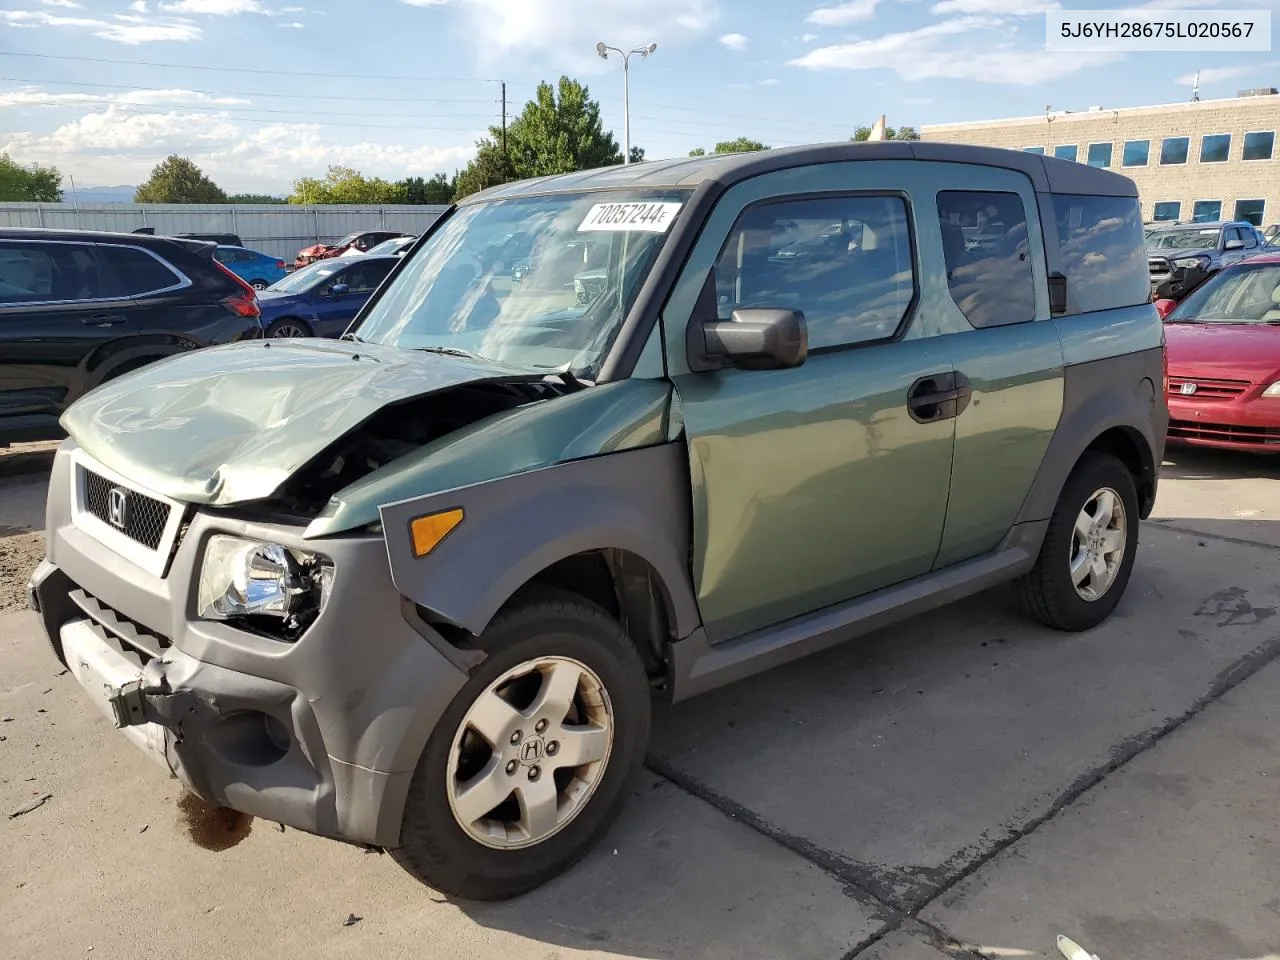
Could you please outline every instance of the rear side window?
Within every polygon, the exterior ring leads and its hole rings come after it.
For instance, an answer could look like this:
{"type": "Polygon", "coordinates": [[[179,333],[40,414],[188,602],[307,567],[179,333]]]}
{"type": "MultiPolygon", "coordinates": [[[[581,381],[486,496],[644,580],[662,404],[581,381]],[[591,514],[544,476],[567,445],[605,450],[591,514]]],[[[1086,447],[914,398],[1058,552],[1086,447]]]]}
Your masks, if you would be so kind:
{"type": "Polygon", "coordinates": [[[766,307],[798,310],[805,315],[811,349],[851,345],[885,339],[897,333],[915,296],[915,278],[906,202],[897,196],[833,196],[763,203],[747,209],[733,227],[714,269],[719,319],[730,319],[735,308],[766,307]]]}
{"type": "Polygon", "coordinates": [[[182,283],[182,278],[161,260],[138,248],[125,246],[99,245],[98,250],[104,269],[103,288],[107,296],[139,296],[167,289],[182,283]]]}
{"type": "Polygon", "coordinates": [[[100,295],[99,272],[90,248],[84,244],[0,242],[0,304],[45,303],[97,299],[100,295]]]}
{"type": "Polygon", "coordinates": [[[1025,209],[1020,197],[1015,192],[943,191],[937,197],[948,283],[952,298],[973,326],[979,328],[1021,323],[1035,318],[1035,290],[1025,209]]]}
{"type": "Polygon", "coordinates": [[[370,293],[385,279],[393,265],[390,261],[377,260],[372,262],[358,264],[346,270],[335,282],[346,283],[349,287],[351,293],[370,293]]]}
{"type": "Polygon", "coordinates": [[[1053,200],[1061,270],[1067,278],[1068,315],[1142,304],[1150,301],[1150,280],[1139,200],[1132,198],[1053,194],[1053,200]]]}

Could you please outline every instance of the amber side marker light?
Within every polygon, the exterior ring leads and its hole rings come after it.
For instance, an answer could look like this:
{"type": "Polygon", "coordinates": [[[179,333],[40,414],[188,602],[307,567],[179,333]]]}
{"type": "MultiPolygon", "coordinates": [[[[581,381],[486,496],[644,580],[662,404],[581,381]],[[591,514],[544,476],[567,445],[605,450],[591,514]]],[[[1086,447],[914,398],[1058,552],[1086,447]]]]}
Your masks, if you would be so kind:
{"type": "Polygon", "coordinates": [[[439,545],[464,519],[464,512],[460,507],[415,518],[409,525],[415,559],[425,557],[439,545]]]}

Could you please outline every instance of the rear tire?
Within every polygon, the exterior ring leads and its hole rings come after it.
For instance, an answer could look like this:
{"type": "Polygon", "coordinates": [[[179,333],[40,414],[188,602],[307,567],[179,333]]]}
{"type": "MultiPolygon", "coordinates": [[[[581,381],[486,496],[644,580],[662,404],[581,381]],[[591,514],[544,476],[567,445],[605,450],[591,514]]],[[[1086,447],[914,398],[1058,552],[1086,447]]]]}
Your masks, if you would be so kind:
{"type": "Polygon", "coordinates": [[[294,318],[281,318],[268,325],[265,331],[266,338],[304,338],[314,336],[310,327],[305,321],[294,318]]]}
{"type": "Polygon", "coordinates": [[[1108,454],[1088,453],[1081,459],[1067,480],[1051,518],[1035,567],[1015,584],[1015,591],[1024,613],[1047,627],[1075,633],[1093,628],[1107,619],[1121,600],[1131,574],[1138,543],[1139,508],[1134,477],[1120,460],[1108,454]]]}
{"type": "Polygon", "coordinates": [[[617,621],[595,604],[568,592],[547,590],[527,595],[499,614],[478,641],[488,655],[438,721],[415,770],[401,828],[400,846],[388,851],[412,876],[445,894],[473,900],[504,900],[531,890],[560,875],[594,847],[620,814],[642,765],[650,723],[650,689],[640,656],[617,621]]]}

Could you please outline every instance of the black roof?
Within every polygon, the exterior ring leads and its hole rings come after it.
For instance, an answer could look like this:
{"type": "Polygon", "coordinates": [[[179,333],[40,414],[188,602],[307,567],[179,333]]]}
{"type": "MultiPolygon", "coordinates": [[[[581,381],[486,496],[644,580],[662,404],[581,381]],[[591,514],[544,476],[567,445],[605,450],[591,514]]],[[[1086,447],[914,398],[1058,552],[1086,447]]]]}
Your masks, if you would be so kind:
{"type": "Polygon", "coordinates": [[[44,228],[0,227],[0,240],[11,240],[78,241],[82,242],[128,244],[154,250],[162,250],[176,245],[191,252],[215,249],[216,243],[207,241],[159,235],[83,230],[68,230],[44,228]]]}
{"type": "Polygon", "coordinates": [[[462,203],[539,194],[615,188],[692,188],[711,181],[723,187],[763,173],[814,164],[870,160],[922,160],[993,166],[1022,172],[1030,178],[1038,192],[1138,197],[1136,185],[1128,177],[1084,164],[1021,151],[929,141],[882,141],[878,142],[845,142],[772,149],[757,152],[643,162],[530,179],[493,187],[466,198],[462,203]]]}

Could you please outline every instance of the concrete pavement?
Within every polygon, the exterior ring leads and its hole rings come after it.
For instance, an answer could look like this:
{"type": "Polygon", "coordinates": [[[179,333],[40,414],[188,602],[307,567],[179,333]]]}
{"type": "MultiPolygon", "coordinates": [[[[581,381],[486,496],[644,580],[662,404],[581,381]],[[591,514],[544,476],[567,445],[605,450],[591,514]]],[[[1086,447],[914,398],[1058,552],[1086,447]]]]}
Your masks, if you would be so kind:
{"type": "MultiPolygon", "coordinates": [[[[1257,960],[1280,952],[1276,854],[1280,841],[1276,720],[1280,643],[1280,471],[1259,459],[1181,454],[1167,466],[1156,522],[1144,525],[1136,575],[1115,619],[1091,634],[1066,636],[1036,629],[1010,614],[997,595],[985,596],[675,708],[657,711],[649,774],[618,827],[577,870],[527,898],[501,905],[454,904],[413,883],[388,859],[258,822],[245,842],[217,855],[194,847],[176,821],[176,785],[112,731],[58,669],[26,612],[0,618],[0,718],[0,813],[51,793],[44,806],[0,826],[0,957],[134,957],[140,948],[180,958],[319,956],[757,958],[800,960],[931,960],[979,955],[1053,957],[1054,936],[1065,932],[1104,960],[1257,960]]],[[[12,496],[0,485],[0,505],[24,524],[39,524],[39,495],[12,496]]]]}

